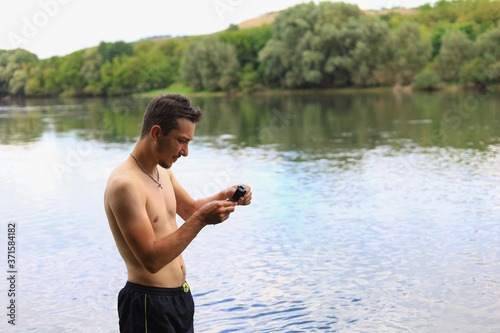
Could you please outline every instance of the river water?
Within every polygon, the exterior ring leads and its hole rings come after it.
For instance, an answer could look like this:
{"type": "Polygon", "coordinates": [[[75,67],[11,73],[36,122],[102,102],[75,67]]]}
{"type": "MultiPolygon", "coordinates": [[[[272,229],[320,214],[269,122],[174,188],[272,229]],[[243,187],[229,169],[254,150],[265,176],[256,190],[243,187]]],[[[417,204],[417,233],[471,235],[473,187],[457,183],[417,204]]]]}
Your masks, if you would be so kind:
{"type": "MultiPolygon", "coordinates": [[[[468,92],[399,95],[391,93],[333,93],[272,96],[192,98],[193,104],[202,106],[206,113],[197,128],[188,158],[181,158],[172,169],[180,183],[196,199],[234,184],[251,184],[254,198],[251,206],[240,207],[221,225],[206,227],[184,253],[190,285],[196,302],[195,328],[197,332],[498,332],[500,328],[499,278],[500,200],[500,93],[468,92]]],[[[7,315],[0,323],[1,332],[118,332],[116,298],[126,279],[126,269],[116,249],[103,211],[103,192],[108,175],[131,152],[140,130],[143,111],[149,99],[60,99],[1,102],[0,107],[0,243],[3,255],[0,301],[6,314],[8,306],[7,225],[16,222],[16,326],[9,325],[7,315]]]]}

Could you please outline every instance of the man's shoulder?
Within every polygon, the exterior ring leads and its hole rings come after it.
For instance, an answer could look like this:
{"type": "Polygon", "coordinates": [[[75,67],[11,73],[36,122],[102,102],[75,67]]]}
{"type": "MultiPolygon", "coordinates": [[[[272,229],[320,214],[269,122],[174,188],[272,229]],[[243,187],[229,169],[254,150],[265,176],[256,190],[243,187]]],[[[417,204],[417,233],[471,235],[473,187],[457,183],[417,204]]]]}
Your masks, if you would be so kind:
{"type": "Polygon", "coordinates": [[[106,187],[106,193],[118,194],[138,189],[138,182],[132,171],[127,166],[125,162],[114,169],[111,173],[108,179],[106,187]]]}
{"type": "Polygon", "coordinates": [[[160,175],[163,175],[164,177],[163,179],[167,178],[168,183],[174,188],[174,192],[176,189],[176,185],[178,185],[178,183],[171,169],[163,169],[160,175]]]}
{"type": "Polygon", "coordinates": [[[173,177],[173,173],[171,169],[167,169],[161,168],[163,174],[166,174],[171,180],[173,177]]]}

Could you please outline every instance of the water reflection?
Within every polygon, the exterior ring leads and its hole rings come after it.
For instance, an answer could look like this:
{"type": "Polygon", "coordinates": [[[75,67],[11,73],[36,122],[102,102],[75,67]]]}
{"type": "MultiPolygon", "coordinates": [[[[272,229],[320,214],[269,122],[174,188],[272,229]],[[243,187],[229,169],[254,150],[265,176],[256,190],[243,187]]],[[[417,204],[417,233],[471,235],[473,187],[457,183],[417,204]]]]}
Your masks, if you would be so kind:
{"type": "MultiPolygon", "coordinates": [[[[199,125],[189,158],[177,161],[174,171],[179,182],[195,197],[208,196],[222,187],[243,181],[252,185],[255,200],[250,207],[239,207],[228,222],[202,231],[184,254],[198,310],[195,323],[198,332],[371,331],[398,332],[498,331],[500,327],[496,314],[499,310],[498,271],[500,149],[498,143],[498,94],[480,101],[472,94],[423,94],[403,95],[383,94],[319,95],[192,99],[207,112],[199,125]]],[[[20,329],[47,332],[117,332],[116,294],[123,285],[126,272],[108,228],[102,206],[103,188],[110,171],[127,157],[139,132],[147,99],[92,99],[88,100],[31,100],[0,105],[0,182],[2,186],[0,206],[5,221],[19,220],[23,281],[20,287],[20,329]]]]}
{"type": "MultiPolygon", "coordinates": [[[[409,95],[381,94],[334,94],[279,96],[249,96],[229,98],[214,97],[194,98],[192,102],[206,111],[203,120],[197,127],[197,137],[216,147],[231,145],[236,148],[246,146],[250,147],[272,145],[280,150],[306,153],[321,156],[332,150],[357,148],[372,149],[380,145],[389,145],[396,149],[403,148],[409,144],[424,147],[445,147],[485,149],[489,144],[497,143],[500,130],[499,109],[500,95],[493,93],[483,95],[472,91],[464,93],[416,93],[409,95]]],[[[0,105],[0,139],[5,145],[38,141],[45,130],[60,133],[76,132],[80,137],[105,142],[134,142],[142,125],[142,115],[150,99],[119,98],[115,99],[57,100],[30,100],[0,105]]]]}

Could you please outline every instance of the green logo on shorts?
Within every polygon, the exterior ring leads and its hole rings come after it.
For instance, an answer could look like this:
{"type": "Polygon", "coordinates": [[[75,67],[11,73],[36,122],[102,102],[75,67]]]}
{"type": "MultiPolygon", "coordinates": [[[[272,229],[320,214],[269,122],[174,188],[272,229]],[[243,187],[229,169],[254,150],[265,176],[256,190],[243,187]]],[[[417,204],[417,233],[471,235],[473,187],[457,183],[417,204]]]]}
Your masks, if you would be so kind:
{"type": "Polygon", "coordinates": [[[189,290],[190,289],[188,284],[186,283],[188,282],[184,282],[184,284],[182,286],[184,292],[187,293],[189,290]]]}

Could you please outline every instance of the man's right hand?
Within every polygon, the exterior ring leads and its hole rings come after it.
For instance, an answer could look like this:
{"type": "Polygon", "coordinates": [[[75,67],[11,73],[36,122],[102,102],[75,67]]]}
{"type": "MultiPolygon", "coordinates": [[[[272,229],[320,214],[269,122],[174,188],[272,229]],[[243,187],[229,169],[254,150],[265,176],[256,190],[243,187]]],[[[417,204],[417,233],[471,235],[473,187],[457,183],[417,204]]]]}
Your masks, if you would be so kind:
{"type": "Polygon", "coordinates": [[[225,221],[234,210],[237,203],[231,201],[228,199],[226,200],[219,200],[210,202],[201,207],[196,213],[200,215],[201,221],[207,224],[217,224],[225,221]]]}

